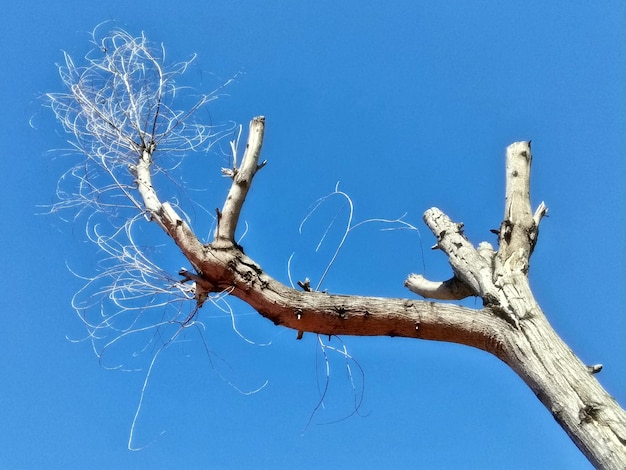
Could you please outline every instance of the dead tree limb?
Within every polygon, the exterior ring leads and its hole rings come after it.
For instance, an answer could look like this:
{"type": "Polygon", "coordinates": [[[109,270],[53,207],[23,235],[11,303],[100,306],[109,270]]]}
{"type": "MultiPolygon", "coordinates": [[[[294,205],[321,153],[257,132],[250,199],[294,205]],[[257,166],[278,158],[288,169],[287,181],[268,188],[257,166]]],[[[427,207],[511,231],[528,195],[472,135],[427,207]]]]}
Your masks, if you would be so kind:
{"type": "Polygon", "coordinates": [[[506,155],[506,197],[504,218],[498,233],[499,247],[497,251],[484,241],[475,248],[464,236],[463,225],[453,221],[437,208],[427,210],[423,218],[437,239],[437,247],[447,254],[454,276],[446,282],[433,282],[413,273],[404,283],[410,290],[422,296],[437,299],[459,299],[469,296],[481,297],[484,307],[476,309],[428,301],[335,295],[291,289],[272,278],[235,243],[235,232],[240,212],[253,179],[258,169],[264,130],[264,117],[257,117],[251,123],[246,151],[240,167],[232,170],[233,182],[222,210],[214,242],[203,246],[184,221],[169,204],[160,202],[143,173],[149,167],[150,155],[146,150],[137,165],[138,186],[146,211],[174,240],[197,272],[194,276],[199,289],[206,293],[227,291],[247,303],[259,313],[275,323],[298,331],[331,335],[398,336],[459,343],[487,351],[504,361],[524,380],[580,449],[597,468],[616,469],[626,468],[626,414],[555,332],[534,298],[528,282],[529,262],[538,238],[539,223],[548,210],[542,202],[533,213],[530,202],[530,183],[531,153],[530,142],[517,142],[508,147],[506,155]]]}

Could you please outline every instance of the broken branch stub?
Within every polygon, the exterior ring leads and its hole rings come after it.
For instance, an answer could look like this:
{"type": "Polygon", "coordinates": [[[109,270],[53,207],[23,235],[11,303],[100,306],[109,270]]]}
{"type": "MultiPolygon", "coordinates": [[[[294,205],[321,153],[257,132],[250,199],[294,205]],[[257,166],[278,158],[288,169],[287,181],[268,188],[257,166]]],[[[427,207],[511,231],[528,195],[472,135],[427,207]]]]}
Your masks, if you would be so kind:
{"type": "Polygon", "coordinates": [[[532,159],[530,142],[518,142],[508,146],[506,154],[506,195],[504,217],[499,233],[499,248],[496,258],[498,277],[514,271],[527,274],[529,266],[529,260],[537,241],[539,223],[548,210],[543,201],[533,215],[531,208],[530,193],[530,174],[532,159]]]}

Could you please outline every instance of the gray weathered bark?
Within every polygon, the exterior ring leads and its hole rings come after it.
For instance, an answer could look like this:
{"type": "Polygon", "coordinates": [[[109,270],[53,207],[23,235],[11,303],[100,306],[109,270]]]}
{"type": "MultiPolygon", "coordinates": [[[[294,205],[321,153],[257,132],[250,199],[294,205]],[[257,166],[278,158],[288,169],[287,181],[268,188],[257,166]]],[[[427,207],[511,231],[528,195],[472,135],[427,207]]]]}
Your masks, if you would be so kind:
{"type": "Polygon", "coordinates": [[[626,414],[553,330],[533,296],[528,281],[529,260],[537,241],[539,224],[547,209],[542,202],[533,214],[529,198],[531,155],[530,142],[518,142],[507,148],[505,215],[498,234],[499,246],[497,251],[485,242],[475,248],[463,235],[462,224],[454,223],[437,208],[427,210],[423,218],[437,238],[437,247],[448,256],[454,275],[450,280],[443,282],[428,281],[419,275],[410,275],[404,283],[410,290],[424,297],[446,300],[477,296],[483,300],[484,308],[474,309],[448,304],[416,300],[334,295],[292,289],[273,279],[235,243],[235,232],[240,212],[255,174],[262,166],[259,162],[265,119],[259,116],[251,122],[248,143],[241,165],[230,173],[234,181],[222,211],[218,212],[218,225],[214,241],[204,246],[184,221],[167,202],[161,203],[151,185],[149,175],[150,155],[146,152],[137,166],[138,187],[148,213],[176,242],[197,273],[180,273],[196,283],[196,297],[200,306],[208,293],[226,291],[246,302],[262,315],[275,323],[295,330],[329,335],[398,336],[452,342],[475,347],[491,353],[505,362],[524,380],[585,455],[597,468],[616,469],[626,468],[626,414]]]}

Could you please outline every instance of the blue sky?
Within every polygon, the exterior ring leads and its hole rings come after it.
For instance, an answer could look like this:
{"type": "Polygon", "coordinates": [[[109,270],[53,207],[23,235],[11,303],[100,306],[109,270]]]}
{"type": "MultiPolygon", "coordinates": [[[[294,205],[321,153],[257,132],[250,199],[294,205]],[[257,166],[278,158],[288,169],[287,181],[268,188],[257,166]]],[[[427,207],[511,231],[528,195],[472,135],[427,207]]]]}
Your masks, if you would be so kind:
{"type": "MultiPolygon", "coordinates": [[[[625,11],[622,2],[372,2],[342,1],[286,2],[212,1],[67,2],[44,5],[18,2],[3,7],[2,57],[3,148],[1,197],[4,215],[2,260],[8,271],[2,291],[2,344],[0,461],[4,468],[400,468],[590,468],[587,462],[527,387],[506,366],[484,352],[454,345],[385,338],[343,338],[326,344],[347,348],[364,372],[364,383],[355,372],[357,392],[365,391],[359,416],[352,416],[354,395],[340,355],[330,353],[331,391],[308,425],[319,399],[321,350],[313,334],[295,342],[295,333],[275,327],[242,304],[233,303],[239,328],[249,339],[272,346],[253,346],[235,336],[228,317],[206,310],[204,337],[191,332],[159,356],[135,430],[139,445],[153,443],[138,453],[125,449],[145,374],[101,369],[88,342],[71,343],[85,333],[69,302],[81,283],[66,267],[88,274],[96,270],[97,252],[84,241],[84,228],[43,213],[53,201],[57,179],[74,160],[48,150],[67,146],[52,113],[41,108],[43,93],[62,89],[54,63],[62,61],[62,49],[78,60],[88,49],[89,31],[104,20],[165,45],[172,62],[198,55],[185,83],[205,92],[236,76],[217,101],[197,117],[212,122],[246,123],[257,114],[268,118],[263,155],[269,162],[256,179],[243,215],[250,228],[243,243],[248,253],[276,278],[287,283],[287,261],[294,251],[293,276],[319,278],[329,252],[310,253],[335,208],[329,205],[300,237],[297,228],[313,202],[332,191],[338,180],[355,203],[355,219],[405,217],[421,232],[382,232],[372,225],[355,230],[322,287],[338,293],[412,297],[401,285],[408,272],[424,272],[431,279],[445,279],[451,273],[443,254],[429,251],[434,239],[420,220],[424,210],[435,205],[465,225],[470,241],[492,240],[489,229],[499,226],[503,208],[505,146],[517,140],[533,140],[532,203],[546,200],[551,216],[544,220],[530,275],[535,295],[558,333],[584,362],[605,364],[598,379],[622,405],[626,404],[626,333],[624,285],[624,221],[625,11]],[[220,374],[245,391],[269,381],[261,393],[245,396],[220,379],[220,374]]],[[[210,209],[222,205],[226,186],[218,172],[192,171],[188,186],[207,188],[196,197],[210,209]]],[[[143,345],[139,339],[119,351],[116,359],[129,361],[143,345]]],[[[215,169],[224,164],[224,156],[212,155],[215,169]]],[[[173,250],[170,261],[175,271],[181,266],[173,250]]]]}

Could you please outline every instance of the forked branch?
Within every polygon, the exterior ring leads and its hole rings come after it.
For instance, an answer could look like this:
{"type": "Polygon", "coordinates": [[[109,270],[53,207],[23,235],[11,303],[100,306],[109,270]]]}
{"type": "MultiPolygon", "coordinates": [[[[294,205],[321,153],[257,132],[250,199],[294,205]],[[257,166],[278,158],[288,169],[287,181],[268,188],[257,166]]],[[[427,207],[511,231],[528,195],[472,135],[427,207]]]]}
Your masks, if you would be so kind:
{"type": "Polygon", "coordinates": [[[626,460],[626,414],[598,383],[585,365],[574,355],[553,330],[532,295],[527,278],[529,259],[537,240],[538,223],[547,210],[542,203],[533,215],[530,210],[528,182],[516,178],[528,179],[530,175],[530,148],[528,143],[517,143],[507,148],[507,196],[505,215],[499,235],[500,246],[497,252],[484,242],[476,248],[464,237],[461,224],[454,223],[438,209],[429,209],[424,217],[437,237],[437,247],[448,255],[454,274],[452,279],[443,283],[432,283],[415,274],[406,280],[407,287],[438,297],[458,298],[468,295],[481,296],[486,307],[478,310],[446,304],[413,300],[333,295],[292,289],[271,278],[235,245],[212,244],[206,247],[207,255],[200,267],[203,278],[220,289],[226,289],[275,323],[298,331],[332,335],[400,336],[451,342],[473,346],[491,353],[511,366],[536,394],[591,462],[599,468],[622,468],[626,460]],[[521,198],[529,199],[527,203],[520,203],[521,198]]]}
{"type": "MultiPolygon", "coordinates": [[[[554,332],[533,296],[528,281],[530,259],[537,242],[539,224],[548,210],[542,202],[533,214],[530,201],[531,142],[517,142],[508,147],[506,158],[506,196],[504,216],[498,232],[498,251],[485,242],[476,247],[464,236],[463,225],[454,222],[437,208],[428,209],[423,217],[437,239],[436,247],[447,256],[454,276],[443,282],[432,282],[414,273],[404,283],[411,291],[428,298],[456,300],[469,296],[480,296],[485,307],[477,309],[419,300],[336,295],[292,289],[268,276],[254,260],[245,255],[234,239],[245,199],[258,169],[265,124],[263,116],[252,120],[242,164],[226,171],[233,181],[218,218],[216,234],[211,244],[203,245],[174,205],[161,200],[153,184],[156,148],[163,152],[158,161],[197,149],[213,136],[211,128],[187,122],[194,110],[211,100],[204,96],[188,114],[170,108],[176,88],[172,77],[186,69],[188,61],[166,70],[162,66],[164,55],[155,55],[143,36],[136,39],[119,30],[103,40],[85,68],[76,67],[68,55],[60,74],[69,91],[47,95],[54,113],[74,139],[73,145],[87,157],[67,174],[78,179],[77,205],[93,208],[98,213],[134,211],[126,225],[127,231],[136,219],[137,208],[171,237],[196,271],[180,270],[183,299],[196,300],[194,314],[211,293],[227,293],[241,299],[271,321],[297,331],[329,335],[400,336],[458,343],[488,351],[508,364],[524,380],[585,455],[598,468],[626,469],[626,414],[593,377],[591,372],[554,332]],[[120,206],[119,197],[127,197],[130,205],[120,206]]],[[[144,257],[132,252],[132,270],[120,270],[123,280],[127,272],[136,273],[144,257]]],[[[93,330],[111,325],[106,317],[93,330]]],[[[99,243],[112,245],[111,237],[103,237],[99,243]]],[[[115,245],[113,256],[125,250],[115,245]]]]}
{"type": "MultiPolygon", "coordinates": [[[[517,143],[507,148],[507,197],[504,220],[499,233],[500,247],[496,253],[487,242],[474,248],[463,234],[462,225],[454,223],[438,209],[429,209],[424,218],[437,237],[437,247],[447,254],[454,273],[453,279],[440,284],[432,283],[417,275],[410,276],[405,284],[413,290],[439,297],[458,298],[468,295],[481,296],[486,307],[478,310],[446,304],[415,300],[333,295],[292,289],[270,277],[229,238],[219,239],[205,247],[204,256],[197,268],[203,280],[215,289],[226,290],[275,323],[302,332],[332,335],[400,336],[451,342],[472,346],[491,353],[511,366],[536,394],[591,462],[599,468],[622,468],[626,461],[626,414],[598,383],[585,365],[574,355],[553,330],[532,295],[527,278],[529,259],[537,240],[538,222],[547,210],[543,204],[532,214],[529,208],[530,147],[528,143],[517,143]]],[[[234,178],[225,207],[235,206],[229,217],[238,214],[257,167],[255,162],[243,186],[234,178]]],[[[236,227],[236,220],[232,219],[227,226],[236,227]]],[[[256,130],[262,134],[263,126],[256,126],[256,130]]]]}

